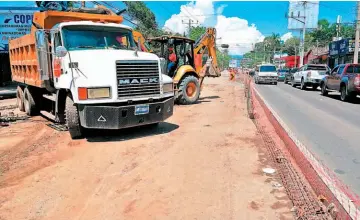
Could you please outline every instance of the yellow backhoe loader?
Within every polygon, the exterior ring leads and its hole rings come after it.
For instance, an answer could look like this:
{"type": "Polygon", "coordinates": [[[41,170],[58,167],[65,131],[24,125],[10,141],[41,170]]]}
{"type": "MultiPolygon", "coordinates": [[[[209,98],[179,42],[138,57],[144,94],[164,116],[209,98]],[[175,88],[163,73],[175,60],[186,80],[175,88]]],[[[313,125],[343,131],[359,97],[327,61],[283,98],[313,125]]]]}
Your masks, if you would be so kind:
{"type": "Polygon", "coordinates": [[[149,45],[160,46],[161,50],[159,57],[164,58],[164,62],[161,64],[163,72],[172,77],[174,81],[174,85],[176,101],[179,104],[191,104],[196,103],[199,98],[204,78],[205,77],[219,77],[221,74],[217,64],[216,50],[215,46],[216,36],[216,28],[207,28],[206,32],[195,42],[191,39],[184,37],[166,35],[148,39],[149,45]],[[177,58],[174,67],[169,69],[166,67],[170,64],[168,50],[169,48],[173,48],[177,58]]]}

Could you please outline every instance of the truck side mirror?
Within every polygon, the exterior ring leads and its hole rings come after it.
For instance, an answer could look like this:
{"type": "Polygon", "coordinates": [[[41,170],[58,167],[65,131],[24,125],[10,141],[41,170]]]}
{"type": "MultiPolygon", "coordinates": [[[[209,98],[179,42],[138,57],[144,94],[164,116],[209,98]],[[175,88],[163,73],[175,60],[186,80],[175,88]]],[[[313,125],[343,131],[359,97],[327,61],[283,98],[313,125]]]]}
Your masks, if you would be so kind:
{"type": "Polygon", "coordinates": [[[55,53],[57,57],[62,57],[66,56],[67,52],[68,53],[67,49],[63,46],[60,46],[56,47],[55,53]]]}

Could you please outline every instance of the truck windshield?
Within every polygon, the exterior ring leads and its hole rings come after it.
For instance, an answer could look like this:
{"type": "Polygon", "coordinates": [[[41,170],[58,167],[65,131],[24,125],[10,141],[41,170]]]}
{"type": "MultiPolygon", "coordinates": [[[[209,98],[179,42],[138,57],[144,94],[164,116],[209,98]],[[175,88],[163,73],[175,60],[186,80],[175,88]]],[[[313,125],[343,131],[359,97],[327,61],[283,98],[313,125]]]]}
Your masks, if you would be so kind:
{"type": "Polygon", "coordinates": [[[261,66],[260,68],[260,72],[276,72],[276,67],[274,66],[261,66]]]}
{"type": "Polygon", "coordinates": [[[94,26],[84,26],[72,26],[64,27],[62,32],[63,32],[64,45],[69,51],[74,50],[99,49],[112,49],[135,50],[136,47],[130,30],[112,27],[94,26]]]}
{"type": "Polygon", "coordinates": [[[321,66],[309,65],[307,68],[307,70],[317,70],[322,71],[326,71],[329,69],[325,66],[321,66]]]}

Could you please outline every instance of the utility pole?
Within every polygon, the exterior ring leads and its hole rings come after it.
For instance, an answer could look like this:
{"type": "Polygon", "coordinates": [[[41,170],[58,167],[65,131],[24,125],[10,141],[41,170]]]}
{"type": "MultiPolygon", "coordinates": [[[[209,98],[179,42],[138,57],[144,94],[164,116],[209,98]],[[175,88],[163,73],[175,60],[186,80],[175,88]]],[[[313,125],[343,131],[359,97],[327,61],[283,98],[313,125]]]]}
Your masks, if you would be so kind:
{"type": "Polygon", "coordinates": [[[264,44],[264,60],[263,58],[264,62],[265,64],[266,62],[266,56],[265,45],[265,41],[264,44]]]}
{"type": "Polygon", "coordinates": [[[182,24],[187,24],[188,26],[188,38],[190,36],[190,32],[191,30],[192,24],[198,24],[198,21],[196,21],[196,22],[190,19],[188,21],[184,20],[182,20],[182,24]]]}
{"type": "Polygon", "coordinates": [[[286,18],[291,18],[296,20],[302,23],[303,25],[302,31],[301,32],[302,38],[300,42],[300,47],[299,51],[300,55],[300,66],[304,65],[303,64],[304,53],[305,43],[306,25],[306,16],[305,16],[307,0],[302,2],[304,11],[304,16],[300,16],[300,12],[298,15],[299,16],[294,16],[292,12],[290,16],[286,15],[286,18]],[[300,18],[304,19],[302,20],[298,19],[300,18]]]}
{"type": "Polygon", "coordinates": [[[357,4],[357,15],[356,24],[355,41],[354,55],[354,59],[353,63],[355,64],[358,64],[358,60],[359,46],[359,40],[360,18],[360,5],[358,1],[357,4]]]}
{"type": "Polygon", "coordinates": [[[301,50],[300,61],[300,66],[303,66],[304,53],[305,45],[305,41],[306,25],[306,18],[305,14],[306,8],[306,1],[304,1],[303,5],[304,11],[304,15],[303,20],[304,18],[303,26],[302,35],[303,33],[302,40],[301,50]]]}
{"type": "Polygon", "coordinates": [[[339,36],[341,27],[341,16],[339,15],[337,16],[336,29],[336,39],[339,40],[339,36]]]}

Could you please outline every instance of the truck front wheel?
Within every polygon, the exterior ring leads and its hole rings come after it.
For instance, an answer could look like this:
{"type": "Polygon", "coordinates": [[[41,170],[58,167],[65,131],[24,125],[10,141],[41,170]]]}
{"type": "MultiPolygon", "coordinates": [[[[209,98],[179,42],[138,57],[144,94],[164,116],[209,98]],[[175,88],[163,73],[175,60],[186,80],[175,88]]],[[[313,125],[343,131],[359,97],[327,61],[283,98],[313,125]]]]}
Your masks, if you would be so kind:
{"type": "Polygon", "coordinates": [[[180,104],[185,104],[185,105],[189,104],[193,104],[198,100],[200,93],[200,86],[199,82],[197,78],[193,76],[186,76],[180,83],[179,89],[178,92],[179,92],[178,97],[177,99],[180,104]]]}
{"type": "Polygon", "coordinates": [[[65,107],[66,107],[66,124],[68,128],[70,135],[72,139],[77,139],[82,137],[83,135],[83,129],[80,124],[80,120],[78,110],[72,99],[68,96],[67,95],[65,107]]]}
{"type": "Polygon", "coordinates": [[[39,104],[38,97],[36,91],[33,90],[28,87],[26,87],[24,91],[24,103],[25,113],[26,111],[27,115],[32,116],[38,115],[40,113],[39,104]]]}

